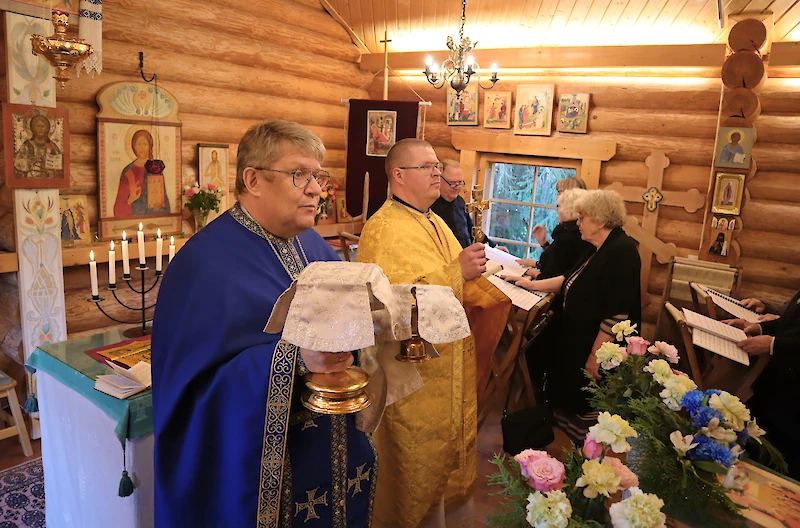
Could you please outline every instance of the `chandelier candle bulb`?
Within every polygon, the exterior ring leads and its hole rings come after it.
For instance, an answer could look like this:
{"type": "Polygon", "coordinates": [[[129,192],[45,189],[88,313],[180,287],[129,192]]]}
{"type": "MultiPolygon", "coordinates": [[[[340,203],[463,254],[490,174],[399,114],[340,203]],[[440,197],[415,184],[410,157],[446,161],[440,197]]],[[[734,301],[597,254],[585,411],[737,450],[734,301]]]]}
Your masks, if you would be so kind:
{"type": "Polygon", "coordinates": [[[123,270],[123,275],[125,279],[130,279],[130,265],[129,261],[128,240],[125,233],[127,232],[123,231],[122,236],[122,248],[123,270]]]}
{"type": "Polygon", "coordinates": [[[108,279],[108,283],[109,287],[113,287],[115,284],[115,278],[116,274],[115,269],[115,250],[114,243],[112,240],[110,243],[109,258],[108,279]]]}
{"type": "Polygon", "coordinates": [[[163,240],[161,234],[160,227],[157,231],[156,248],[156,272],[161,272],[162,268],[163,240]]]}
{"type": "Polygon", "coordinates": [[[143,229],[143,225],[140,221],[139,225],[139,229],[137,232],[139,259],[140,266],[144,267],[146,263],[145,245],[143,229]]]}
{"type": "Polygon", "coordinates": [[[174,238],[174,236],[171,236],[170,239],[169,253],[168,258],[168,262],[171,262],[174,257],[175,253],[174,238]]]}
{"type": "Polygon", "coordinates": [[[91,293],[93,298],[99,297],[98,288],[97,265],[94,256],[93,249],[90,253],[90,260],[89,264],[90,268],[91,293]]]}

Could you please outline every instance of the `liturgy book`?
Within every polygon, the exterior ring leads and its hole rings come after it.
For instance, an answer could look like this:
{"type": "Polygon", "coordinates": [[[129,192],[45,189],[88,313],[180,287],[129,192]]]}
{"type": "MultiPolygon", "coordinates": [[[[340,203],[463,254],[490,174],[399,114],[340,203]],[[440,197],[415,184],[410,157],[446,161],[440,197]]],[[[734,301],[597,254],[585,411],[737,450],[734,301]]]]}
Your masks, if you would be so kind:
{"type": "Polygon", "coordinates": [[[737,346],[736,342],[749,338],[742,330],[684,308],[683,313],[687,324],[693,328],[692,337],[693,345],[697,346],[742,364],[750,366],[749,355],[737,346]]]}
{"type": "Polygon", "coordinates": [[[95,389],[109,395],[119,399],[125,399],[141,392],[149,388],[152,384],[151,373],[151,364],[141,361],[128,369],[119,366],[110,361],[106,362],[115,372],[115,374],[103,375],[98,376],[95,385],[95,389]]]}

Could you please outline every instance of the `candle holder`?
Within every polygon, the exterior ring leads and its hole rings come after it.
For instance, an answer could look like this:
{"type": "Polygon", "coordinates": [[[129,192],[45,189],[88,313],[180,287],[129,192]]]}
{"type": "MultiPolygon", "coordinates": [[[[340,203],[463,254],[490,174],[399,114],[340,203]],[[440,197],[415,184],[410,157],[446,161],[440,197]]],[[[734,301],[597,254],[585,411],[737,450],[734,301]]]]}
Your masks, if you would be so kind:
{"type": "MultiPolygon", "coordinates": [[[[138,326],[124,331],[123,336],[130,338],[135,338],[150,335],[153,327],[146,324],[152,322],[152,318],[147,319],[146,314],[147,310],[155,307],[156,303],[146,306],[146,294],[153,290],[158,284],[163,273],[157,269],[155,272],[155,280],[151,286],[145,288],[146,271],[150,269],[145,265],[139,264],[134,270],[141,272],[141,288],[137,289],[131,285],[131,274],[123,274],[123,278],[130,289],[141,296],[140,307],[133,307],[128,305],[118,297],[116,283],[108,285],[108,290],[111,291],[118,304],[129,310],[141,313],[141,327],[138,326]]],[[[139,321],[123,321],[112,316],[104,310],[100,303],[105,299],[97,295],[86,301],[96,303],[97,308],[107,317],[116,322],[124,324],[139,324],[139,321]]]]}

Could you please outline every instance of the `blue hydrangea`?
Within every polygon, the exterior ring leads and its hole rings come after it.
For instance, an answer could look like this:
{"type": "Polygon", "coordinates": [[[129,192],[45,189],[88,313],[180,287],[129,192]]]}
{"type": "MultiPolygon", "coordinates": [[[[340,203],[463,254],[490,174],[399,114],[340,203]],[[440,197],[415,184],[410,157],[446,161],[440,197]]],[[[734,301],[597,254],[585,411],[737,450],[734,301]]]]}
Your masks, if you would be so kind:
{"type": "Polygon", "coordinates": [[[699,445],[687,452],[687,459],[695,461],[712,461],[720,464],[727,468],[731,465],[733,457],[730,449],[701,434],[694,436],[693,442],[699,445]]]}
{"type": "Polygon", "coordinates": [[[724,422],[724,418],[720,412],[710,407],[700,407],[696,412],[690,413],[693,420],[693,425],[698,428],[707,427],[709,422],[714,418],[718,419],[720,423],[724,422]]]}
{"type": "Polygon", "coordinates": [[[737,441],[739,445],[744,446],[749,438],[749,433],[748,431],[745,427],[743,430],[738,433],[738,436],[737,441]]]}
{"type": "Polygon", "coordinates": [[[682,398],[680,404],[687,412],[693,415],[702,407],[705,394],[701,391],[696,389],[686,392],[682,398]]]}
{"type": "Polygon", "coordinates": [[[705,395],[709,397],[709,398],[713,395],[721,395],[722,391],[721,391],[717,389],[709,389],[705,391],[705,395]]]}

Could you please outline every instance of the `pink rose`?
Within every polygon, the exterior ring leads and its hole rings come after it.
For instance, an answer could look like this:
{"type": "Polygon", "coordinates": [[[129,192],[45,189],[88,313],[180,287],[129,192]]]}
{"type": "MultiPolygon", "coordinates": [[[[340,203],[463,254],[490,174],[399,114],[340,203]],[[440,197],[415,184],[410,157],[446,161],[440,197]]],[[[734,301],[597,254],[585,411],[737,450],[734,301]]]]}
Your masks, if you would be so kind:
{"type": "Polygon", "coordinates": [[[216,187],[213,183],[209,183],[208,185],[208,189],[213,191],[214,189],[215,191],[216,187]]]}
{"type": "Polygon", "coordinates": [[[671,363],[678,363],[679,360],[677,348],[669,344],[662,341],[656,341],[654,345],[649,347],[648,350],[651,354],[658,356],[660,355],[664,355],[667,361],[671,363]]]}
{"type": "Polygon", "coordinates": [[[334,189],[338,189],[339,188],[338,184],[334,183],[333,186],[334,189]]]}
{"type": "Polygon", "coordinates": [[[546,452],[530,450],[526,450],[514,457],[519,464],[523,477],[528,479],[528,484],[533,488],[541,492],[545,492],[561,489],[565,476],[564,474],[565,470],[564,465],[559,461],[549,456],[546,452]]]}
{"type": "Polygon", "coordinates": [[[604,458],[603,463],[611,466],[616,476],[621,479],[619,485],[620,489],[625,490],[634,487],[638,487],[639,485],[638,477],[617,458],[609,456],[609,457],[604,458]]]}
{"type": "Polygon", "coordinates": [[[200,189],[205,192],[208,189],[206,185],[204,185],[206,184],[202,185],[200,189]]]}
{"type": "Polygon", "coordinates": [[[601,456],[604,450],[602,443],[598,443],[594,441],[588,432],[584,441],[583,452],[586,457],[590,459],[596,459],[601,456]]]}
{"type": "Polygon", "coordinates": [[[189,188],[185,191],[185,195],[188,197],[192,197],[194,194],[194,190],[193,188],[189,188]]]}
{"type": "Polygon", "coordinates": [[[627,351],[629,355],[638,356],[643,356],[647,353],[647,348],[651,343],[643,338],[638,336],[631,337],[626,337],[627,347],[627,351]]]}

